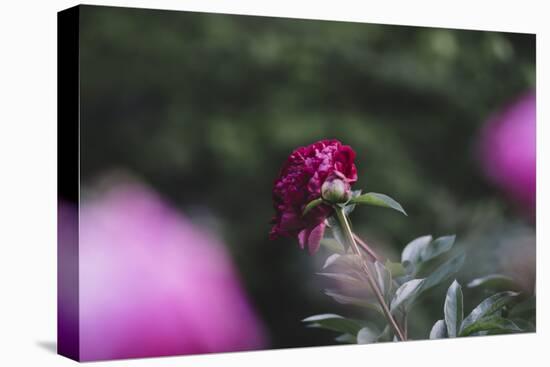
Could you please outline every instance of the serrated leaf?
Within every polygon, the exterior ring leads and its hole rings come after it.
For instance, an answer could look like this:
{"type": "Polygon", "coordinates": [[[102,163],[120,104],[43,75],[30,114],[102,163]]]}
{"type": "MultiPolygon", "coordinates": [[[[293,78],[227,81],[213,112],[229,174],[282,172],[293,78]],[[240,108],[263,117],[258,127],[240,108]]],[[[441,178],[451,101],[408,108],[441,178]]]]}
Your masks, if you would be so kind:
{"type": "Polygon", "coordinates": [[[468,283],[468,288],[474,288],[481,287],[488,288],[494,290],[506,291],[505,290],[511,291],[515,291],[520,290],[519,285],[510,277],[505,275],[499,274],[493,274],[478,278],[477,278],[468,283]]]}
{"type": "MultiPolygon", "coordinates": [[[[513,292],[500,292],[489,297],[482,301],[479,305],[475,307],[472,311],[464,320],[461,327],[462,330],[468,329],[471,325],[482,319],[493,315],[502,309],[506,305],[510,303],[515,300],[519,293],[513,292]]],[[[462,335],[462,331],[460,334],[462,335]]]]}
{"type": "Polygon", "coordinates": [[[345,254],[345,251],[346,252],[344,247],[340,242],[333,238],[323,238],[321,241],[321,245],[323,245],[326,249],[332,253],[337,254],[345,254]]]}
{"type": "Polygon", "coordinates": [[[427,245],[421,249],[420,257],[422,262],[426,262],[448,251],[453,247],[455,240],[456,236],[454,234],[449,236],[443,236],[436,239],[432,241],[427,245]]]}
{"type": "Polygon", "coordinates": [[[423,285],[424,279],[414,279],[407,282],[402,285],[397,289],[393,298],[390,305],[391,312],[394,312],[397,308],[402,306],[407,310],[418,294],[423,285]]]}
{"type": "Polygon", "coordinates": [[[376,329],[372,327],[362,327],[357,334],[357,344],[367,344],[372,343],[377,341],[380,334],[379,330],[376,329]]]}
{"type": "Polygon", "coordinates": [[[461,331],[460,336],[468,336],[474,333],[482,331],[489,331],[512,332],[520,332],[523,330],[517,326],[513,321],[503,318],[500,316],[492,315],[494,316],[485,317],[478,320],[470,324],[461,331]]]}
{"type": "Polygon", "coordinates": [[[310,211],[314,208],[322,204],[323,203],[323,199],[322,198],[318,198],[309,202],[304,208],[302,212],[302,216],[304,216],[310,211]]]}
{"type": "Polygon", "coordinates": [[[362,204],[390,208],[398,211],[405,215],[407,215],[405,211],[401,205],[396,201],[392,198],[384,194],[376,193],[370,192],[372,193],[367,193],[356,197],[351,199],[349,203],[358,204],[362,204]]]}
{"type": "Polygon", "coordinates": [[[426,291],[444,281],[457,272],[458,272],[464,263],[466,254],[462,253],[450,259],[442,264],[437,268],[428,276],[426,277],[423,285],[422,292],[426,291]]]}
{"type": "Polygon", "coordinates": [[[455,280],[448,289],[445,301],[444,308],[445,321],[447,332],[449,337],[455,337],[459,334],[461,326],[463,319],[463,296],[460,284],[455,280]]]}
{"type": "Polygon", "coordinates": [[[436,339],[447,338],[447,328],[444,320],[438,320],[433,326],[430,332],[429,338],[432,339],[436,339]]]}
{"type": "Polygon", "coordinates": [[[419,237],[413,240],[406,245],[402,252],[401,259],[402,263],[408,262],[412,264],[418,264],[421,260],[421,256],[422,252],[427,245],[432,241],[432,235],[427,235],[425,236],[419,237]]]}
{"type": "Polygon", "coordinates": [[[305,323],[309,323],[309,327],[321,328],[338,332],[347,333],[354,335],[356,335],[363,326],[359,321],[345,318],[339,315],[335,314],[322,314],[311,316],[302,320],[305,323]]]}

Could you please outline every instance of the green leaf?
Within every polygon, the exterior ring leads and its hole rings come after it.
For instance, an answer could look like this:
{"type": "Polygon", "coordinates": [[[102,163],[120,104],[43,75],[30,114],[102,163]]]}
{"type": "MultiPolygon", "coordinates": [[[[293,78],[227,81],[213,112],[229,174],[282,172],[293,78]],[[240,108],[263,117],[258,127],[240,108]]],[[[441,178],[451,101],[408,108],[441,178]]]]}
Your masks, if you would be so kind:
{"type": "Polygon", "coordinates": [[[302,216],[305,216],[309,211],[323,203],[323,199],[322,198],[318,198],[309,202],[304,208],[302,214],[302,216]]]}
{"type": "Polygon", "coordinates": [[[520,290],[519,285],[510,277],[505,275],[497,274],[493,274],[478,278],[473,280],[467,285],[469,288],[473,288],[482,287],[491,289],[505,291],[503,290],[515,291],[520,290]]]}
{"type": "Polygon", "coordinates": [[[352,254],[341,255],[339,254],[333,254],[327,258],[323,266],[323,270],[330,267],[341,267],[343,271],[347,271],[349,272],[358,270],[362,272],[361,263],[361,259],[358,255],[352,254]]]}
{"type": "Polygon", "coordinates": [[[393,337],[392,331],[389,325],[386,325],[386,326],[383,330],[379,335],[377,339],[378,342],[384,342],[391,341],[393,337]]]}
{"type": "Polygon", "coordinates": [[[417,270],[417,266],[414,264],[408,261],[404,261],[402,264],[403,267],[405,271],[405,273],[404,277],[408,277],[410,279],[414,278],[415,275],[416,277],[417,270]]]}
{"type": "Polygon", "coordinates": [[[310,316],[302,320],[302,322],[317,322],[329,319],[333,319],[335,318],[339,319],[343,319],[343,317],[339,315],[335,314],[328,313],[324,314],[319,314],[310,316]]]}
{"type": "Polygon", "coordinates": [[[423,285],[424,279],[413,279],[403,284],[397,289],[393,299],[392,299],[390,308],[393,313],[398,308],[402,306],[406,309],[410,306],[418,294],[423,285]]]}
{"type": "Polygon", "coordinates": [[[432,259],[450,250],[454,244],[455,240],[455,236],[453,235],[440,237],[434,240],[429,234],[415,239],[405,246],[402,252],[401,261],[408,274],[413,275],[417,273],[419,265],[432,259]]]}
{"type": "Polygon", "coordinates": [[[421,255],[424,250],[429,244],[432,240],[431,234],[426,236],[419,237],[409,242],[402,251],[401,260],[402,263],[408,262],[412,264],[418,264],[421,260],[421,255]]]}
{"type": "Polygon", "coordinates": [[[339,254],[345,254],[345,249],[343,245],[340,242],[333,238],[323,238],[321,241],[321,245],[326,246],[324,247],[332,253],[339,254]]]}
{"type": "Polygon", "coordinates": [[[425,278],[425,282],[423,283],[422,292],[426,291],[444,281],[457,272],[461,268],[464,263],[465,259],[465,254],[461,253],[442,264],[437,268],[428,276],[425,278]]]}
{"type": "Polygon", "coordinates": [[[430,332],[429,338],[432,339],[436,339],[447,338],[447,328],[444,320],[438,320],[433,326],[430,332]]]}
{"type": "Polygon", "coordinates": [[[350,285],[357,288],[366,288],[367,286],[364,281],[361,280],[349,275],[350,274],[340,273],[315,273],[318,275],[350,285]]]}
{"type": "Polygon", "coordinates": [[[398,211],[405,215],[407,215],[405,211],[399,203],[390,197],[384,194],[376,193],[370,192],[372,193],[367,193],[356,197],[351,199],[349,203],[356,204],[364,204],[368,205],[384,207],[393,209],[398,211]]]}
{"type": "Polygon", "coordinates": [[[337,302],[343,304],[348,304],[372,310],[384,315],[383,311],[377,302],[368,299],[348,296],[342,294],[337,291],[329,289],[326,289],[325,292],[326,295],[332,298],[337,302]]]}
{"type": "Polygon", "coordinates": [[[326,277],[330,279],[337,280],[345,282],[358,282],[359,280],[347,274],[339,273],[315,273],[318,275],[326,277]]]}
{"type": "Polygon", "coordinates": [[[338,254],[331,254],[326,260],[322,268],[324,269],[336,263],[336,262],[340,257],[342,255],[338,254]]]}
{"type": "Polygon", "coordinates": [[[463,296],[460,284],[455,280],[454,280],[448,290],[445,301],[444,308],[445,321],[448,335],[450,337],[454,337],[458,336],[463,319],[463,296]]]}
{"type": "Polygon", "coordinates": [[[448,251],[453,247],[455,241],[456,235],[451,235],[447,236],[440,237],[434,240],[427,245],[422,248],[420,256],[423,263],[438,256],[448,251]]]}
{"type": "Polygon", "coordinates": [[[376,260],[374,266],[378,285],[381,292],[384,296],[384,300],[388,301],[391,295],[392,285],[392,277],[391,272],[381,263],[376,260]]]}
{"type": "Polygon", "coordinates": [[[302,322],[309,323],[309,327],[321,328],[338,332],[351,334],[356,335],[363,326],[359,321],[345,318],[339,315],[333,314],[321,314],[312,316],[311,316],[302,320],[302,322]]]}
{"type": "Polygon", "coordinates": [[[332,237],[342,245],[342,247],[346,248],[347,242],[346,243],[346,238],[338,220],[333,216],[331,216],[327,218],[327,220],[328,224],[330,229],[331,229],[332,237]]]}
{"type": "Polygon", "coordinates": [[[355,344],[357,344],[357,340],[356,336],[348,333],[340,335],[339,336],[335,338],[335,341],[342,343],[355,344]]]}
{"type": "Polygon", "coordinates": [[[536,327],[533,323],[523,319],[515,318],[510,320],[515,323],[522,331],[527,332],[534,332],[536,331],[536,327]]]}
{"type": "Polygon", "coordinates": [[[536,296],[531,296],[525,300],[515,305],[514,306],[509,313],[510,317],[518,317],[527,318],[534,317],[536,312],[536,296]]]}
{"type": "MultiPolygon", "coordinates": [[[[489,297],[482,301],[479,305],[475,307],[472,311],[464,320],[461,327],[463,331],[467,329],[472,325],[482,319],[486,318],[493,315],[498,312],[506,305],[510,303],[515,300],[519,293],[513,292],[500,292],[489,297]]],[[[462,331],[460,334],[462,335],[462,331]]]]}
{"type": "Polygon", "coordinates": [[[520,332],[523,330],[517,326],[513,321],[503,318],[499,316],[493,315],[494,316],[485,317],[478,320],[470,324],[461,331],[460,336],[468,336],[474,333],[482,331],[488,331],[511,332],[520,332]]]}
{"type": "Polygon", "coordinates": [[[391,262],[390,260],[386,260],[385,264],[384,264],[386,268],[390,271],[392,278],[397,278],[402,276],[405,275],[405,269],[401,263],[391,262]]]}
{"type": "MultiPolygon", "coordinates": [[[[344,212],[346,216],[348,216],[352,213],[355,208],[356,205],[352,203],[351,204],[351,200],[344,206],[344,212]]],[[[361,191],[363,190],[353,190],[352,192],[351,199],[352,199],[356,197],[361,195],[361,191]]]]}
{"type": "Polygon", "coordinates": [[[378,330],[371,326],[372,327],[362,327],[357,334],[357,344],[367,344],[372,343],[377,341],[380,334],[379,330],[378,330]]]}

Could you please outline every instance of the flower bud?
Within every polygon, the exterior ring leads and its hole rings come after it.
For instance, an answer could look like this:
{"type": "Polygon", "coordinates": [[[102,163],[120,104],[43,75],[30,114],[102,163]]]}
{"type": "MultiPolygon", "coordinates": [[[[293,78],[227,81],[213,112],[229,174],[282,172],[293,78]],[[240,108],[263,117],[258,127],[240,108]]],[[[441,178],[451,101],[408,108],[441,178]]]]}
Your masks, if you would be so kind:
{"type": "Polygon", "coordinates": [[[327,179],[323,184],[321,188],[321,194],[323,199],[329,202],[334,204],[339,203],[344,203],[348,201],[351,197],[351,189],[349,183],[339,178],[334,178],[332,179],[327,179]]]}

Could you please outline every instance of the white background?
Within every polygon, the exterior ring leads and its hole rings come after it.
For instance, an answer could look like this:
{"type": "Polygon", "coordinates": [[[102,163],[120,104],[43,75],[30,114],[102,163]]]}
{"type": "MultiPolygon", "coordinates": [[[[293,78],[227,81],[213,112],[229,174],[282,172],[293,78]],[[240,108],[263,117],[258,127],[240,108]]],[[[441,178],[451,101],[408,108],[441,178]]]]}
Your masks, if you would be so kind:
{"type": "MultiPolygon", "coordinates": [[[[56,332],[56,32],[56,12],[77,3],[73,1],[44,0],[40,1],[5,1],[1,2],[0,43],[0,358],[0,366],[68,366],[76,363],[52,353],[56,332]]],[[[249,14],[401,24],[537,33],[538,177],[537,249],[538,311],[537,334],[362,346],[345,346],[184,357],[176,357],[96,363],[101,366],[262,366],[314,364],[318,366],[341,365],[371,366],[376,364],[399,365],[452,366],[470,363],[474,366],[517,366],[546,364],[537,361],[548,355],[549,333],[548,270],[544,267],[549,260],[549,226],[540,225],[549,219],[549,176],[547,163],[550,148],[542,142],[548,141],[548,102],[549,32],[544,26],[544,1],[443,1],[358,1],[354,3],[341,0],[328,2],[284,1],[112,1],[92,1],[97,4],[249,14]]]]}

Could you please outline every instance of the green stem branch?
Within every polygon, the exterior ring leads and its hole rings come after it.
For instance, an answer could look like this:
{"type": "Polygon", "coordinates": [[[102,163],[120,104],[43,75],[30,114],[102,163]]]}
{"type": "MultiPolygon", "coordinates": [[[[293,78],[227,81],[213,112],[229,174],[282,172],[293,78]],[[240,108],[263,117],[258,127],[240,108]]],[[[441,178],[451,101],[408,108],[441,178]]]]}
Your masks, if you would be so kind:
{"type": "Polygon", "coordinates": [[[405,342],[406,338],[392,314],[384,298],[366,261],[364,261],[359,248],[355,240],[355,237],[352,231],[348,220],[342,208],[335,205],[334,207],[337,218],[342,228],[349,246],[351,246],[356,255],[360,257],[363,268],[367,276],[367,279],[371,288],[377,299],[388,322],[396,335],[401,340],[405,342]]]}

